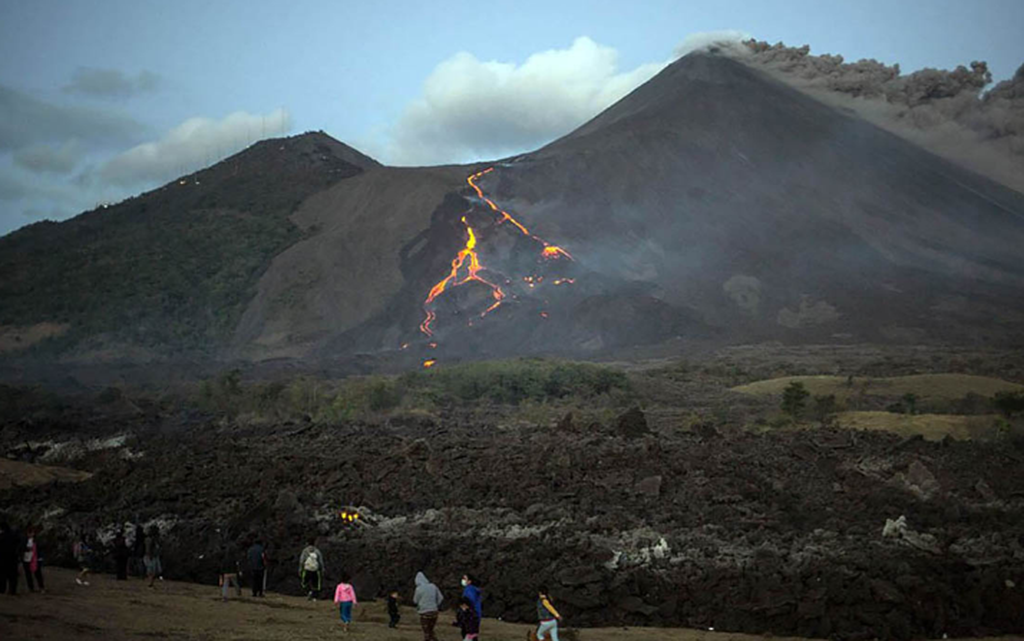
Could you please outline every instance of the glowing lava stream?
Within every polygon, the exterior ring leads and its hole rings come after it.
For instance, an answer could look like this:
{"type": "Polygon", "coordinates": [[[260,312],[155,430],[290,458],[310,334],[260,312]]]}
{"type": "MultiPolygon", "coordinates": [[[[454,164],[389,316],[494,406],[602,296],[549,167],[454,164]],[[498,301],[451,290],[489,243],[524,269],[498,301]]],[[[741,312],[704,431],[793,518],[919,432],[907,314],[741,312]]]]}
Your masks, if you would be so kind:
{"type": "MultiPolygon", "coordinates": [[[[424,303],[425,319],[420,325],[421,332],[428,336],[433,336],[431,325],[436,318],[436,313],[429,307],[437,297],[447,290],[474,281],[482,282],[491,289],[494,303],[481,313],[481,317],[496,309],[506,297],[506,293],[500,286],[485,279],[478,273],[483,269],[476,251],[477,239],[474,231],[463,215],[461,220],[467,231],[468,236],[465,247],[453,259],[450,273],[431,289],[424,303]],[[466,275],[460,279],[459,271],[466,267],[466,275]]],[[[571,254],[560,247],[553,245],[530,233],[527,228],[487,197],[474,181],[495,170],[491,167],[466,177],[467,183],[489,207],[493,211],[501,216],[498,225],[508,221],[523,234],[539,242],[543,247],[540,257],[546,260],[565,258],[573,261],[571,254]]],[[[573,279],[563,279],[562,282],[572,283],[573,279]]]]}

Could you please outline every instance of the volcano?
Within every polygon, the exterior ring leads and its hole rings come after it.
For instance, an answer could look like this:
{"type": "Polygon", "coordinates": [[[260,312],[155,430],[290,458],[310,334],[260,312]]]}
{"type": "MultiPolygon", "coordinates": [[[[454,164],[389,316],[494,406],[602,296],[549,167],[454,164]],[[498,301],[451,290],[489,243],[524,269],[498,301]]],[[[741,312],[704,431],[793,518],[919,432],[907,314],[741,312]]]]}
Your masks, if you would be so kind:
{"type": "MultiPolygon", "coordinates": [[[[438,350],[461,357],[534,353],[598,354],[616,347],[681,340],[820,342],[1014,342],[1024,335],[1024,195],[951,163],[847,113],[834,109],[729,56],[696,52],[681,59],[577,130],[532,153],[470,166],[390,168],[351,154],[338,161],[353,168],[303,200],[288,216],[297,236],[256,274],[249,290],[231,292],[245,308],[207,352],[249,359],[334,355],[385,350],[438,350]]],[[[19,321],[75,324],[74,314],[64,310],[19,321]]],[[[3,296],[33,296],[32,286],[3,296]]],[[[52,226],[54,235],[75,220],[52,226]]]]}

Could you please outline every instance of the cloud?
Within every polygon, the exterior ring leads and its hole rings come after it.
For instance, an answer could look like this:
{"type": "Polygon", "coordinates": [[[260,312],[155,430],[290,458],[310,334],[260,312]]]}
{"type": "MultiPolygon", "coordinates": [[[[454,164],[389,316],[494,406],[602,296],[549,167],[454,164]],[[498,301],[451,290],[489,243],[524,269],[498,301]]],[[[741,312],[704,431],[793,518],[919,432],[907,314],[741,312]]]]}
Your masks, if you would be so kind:
{"type": "Polygon", "coordinates": [[[74,139],[100,147],[114,147],[137,142],[145,131],[145,127],[129,116],[117,111],[101,110],[90,107],[72,105],[68,106],[52,104],[27,95],[0,84],[0,151],[18,149],[41,143],[54,142],[63,144],[74,139]]]}
{"type": "Polygon", "coordinates": [[[160,78],[157,74],[145,70],[141,71],[134,77],[129,76],[120,70],[85,67],[78,67],[73,75],[71,82],[62,88],[65,93],[78,94],[96,98],[109,99],[119,98],[124,99],[137,95],[155,91],[160,83],[160,78]]]}
{"type": "Polygon", "coordinates": [[[141,144],[115,156],[100,167],[98,177],[101,182],[124,187],[167,181],[181,174],[190,172],[243,149],[255,140],[268,136],[281,135],[291,130],[291,115],[283,108],[264,115],[238,111],[218,120],[202,117],[190,118],[171,130],[159,140],[141,144]]]}
{"type": "Polygon", "coordinates": [[[73,170],[84,155],[85,151],[82,145],[76,138],[58,146],[43,144],[38,144],[18,150],[13,155],[14,162],[23,168],[36,173],[50,173],[67,174],[73,170]]]}
{"type": "Polygon", "coordinates": [[[536,147],[571,131],[649,79],[668,64],[669,60],[649,63],[624,71],[618,69],[618,52],[613,48],[600,45],[587,37],[579,37],[568,48],[544,51],[532,55],[520,64],[479,60],[470,53],[459,53],[440,63],[426,79],[421,96],[408,106],[390,132],[384,155],[393,164],[426,164],[464,161],[474,158],[503,155],[536,147]]]}

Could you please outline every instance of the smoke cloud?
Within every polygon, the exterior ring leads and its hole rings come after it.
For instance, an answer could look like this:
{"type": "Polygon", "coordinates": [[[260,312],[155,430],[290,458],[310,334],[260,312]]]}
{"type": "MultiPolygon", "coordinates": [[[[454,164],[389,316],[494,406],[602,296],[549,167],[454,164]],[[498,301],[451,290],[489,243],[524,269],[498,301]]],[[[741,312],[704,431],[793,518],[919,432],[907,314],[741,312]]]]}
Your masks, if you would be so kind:
{"type": "Polygon", "coordinates": [[[992,79],[986,63],[976,61],[952,70],[925,69],[903,75],[898,64],[889,66],[872,59],[848,63],[839,55],[810,55],[810,47],[788,47],[781,43],[773,45],[751,39],[730,50],[746,62],[769,71],[786,82],[808,92],[825,102],[853,110],[862,117],[957,163],[986,175],[1019,191],[1024,191],[1024,64],[1012,78],[982,92],[992,79]]]}
{"type": "Polygon", "coordinates": [[[57,105],[37,99],[0,84],[0,151],[17,149],[41,143],[55,142],[63,144],[70,140],[75,139],[102,147],[115,147],[138,142],[145,128],[131,117],[117,111],[101,110],[79,105],[57,105]]]}
{"type": "Polygon", "coordinates": [[[99,168],[98,177],[101,182],[126,187],[166,181],[212,163],[245,148],[255,140],[287,133],[292,127],[291,115],[285,110],[279,109],[267,114],[255,114],[239,111],[218,120],[200,117],[190,118],[174,128],[159,140],[138,145],[112,158],[99,168]]]}
{"type": "Polygon", "coordinates": [[[83,146],[76,138],[58,146],[43,144],[38,144],[19,150],[13,154],[13,159],[16,164],[32,172],[64,174],[70,173],[84,156],[85,150],[83,146]]]}
{"type": "Polygon", "coordinates": [[[69,93],[104,99],[124,99],[137,95],[155,91],[159,87],[160,78],[157,74],[144,70],[132,77],[119,70],[84,67],[79,67],[73,75],[71,82],[62,88],[65,93],[69,93]]]}

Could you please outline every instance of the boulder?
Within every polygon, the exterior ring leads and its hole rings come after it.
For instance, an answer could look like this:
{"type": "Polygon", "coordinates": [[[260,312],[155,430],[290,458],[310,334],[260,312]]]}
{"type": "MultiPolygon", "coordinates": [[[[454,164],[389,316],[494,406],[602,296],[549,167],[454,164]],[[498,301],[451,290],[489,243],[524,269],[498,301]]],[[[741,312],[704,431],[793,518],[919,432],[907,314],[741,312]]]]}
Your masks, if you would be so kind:
{"type": "Polygon", "coordinates": [[[616,433],[625,438],[639,438],[651,433],[644,413],[639,407],[635,406],[617,418],[616,433]]]}
{"type": "Polygon", "coordinates": [[[638,482],[635,487],[635,491],[639,494],[657,499],[661,492],[662,480],[662,475],[654,475],[645,478],[638,482]]]}

